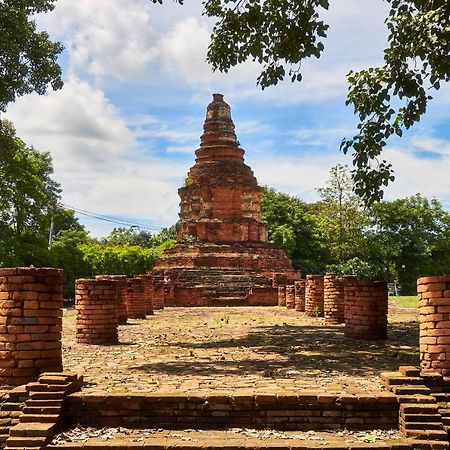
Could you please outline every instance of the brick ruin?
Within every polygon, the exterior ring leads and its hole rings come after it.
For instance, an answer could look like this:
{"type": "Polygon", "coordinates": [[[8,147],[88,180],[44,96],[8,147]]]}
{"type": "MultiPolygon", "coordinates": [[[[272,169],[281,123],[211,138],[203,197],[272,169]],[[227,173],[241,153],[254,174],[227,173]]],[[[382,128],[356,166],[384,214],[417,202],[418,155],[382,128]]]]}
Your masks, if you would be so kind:
{"type": "Polygon", "coordinates": [[[238,143],[229,105],[223,101],[223,95],[214,94],[212,103],[208,104],[203,133],[200,140],[200,148],[195,151],[196,157],[195,164],[189,171],[185,185],[179,191],[181,208],[177,225],[177,243],[172,249],[164,253],[153,270],[154,296],[163,297],[165,306],[277,305],[278,299],[277,287],[273,284],[274,272],[282,273],[288,278],[294,280],[300,277],[293,269],[291,262],[283,251],[275,248],[268,241],[268,230],[261,217],[261,200],[262,192],[252,171],[244,162],[244,151],[238,143]]]}
{"type": "Polygon", "coordinates": [[[419,301],[420,343],[420,350],[421,368],[424,370],[431,370],[447,377],[450,373],[450,276],[442,276],[422,277],[417,280],[417,289],[419,301]]]}
{"type": "Polygon", "coordinates": [[[36,379],[41,372],[62,370],[62,349],[61,342],[62,320],[63,286],[63,273],[62,269],[24,267],[26,268],[0,268],[0,384],[13,385],[20,385],[36,379]]]}

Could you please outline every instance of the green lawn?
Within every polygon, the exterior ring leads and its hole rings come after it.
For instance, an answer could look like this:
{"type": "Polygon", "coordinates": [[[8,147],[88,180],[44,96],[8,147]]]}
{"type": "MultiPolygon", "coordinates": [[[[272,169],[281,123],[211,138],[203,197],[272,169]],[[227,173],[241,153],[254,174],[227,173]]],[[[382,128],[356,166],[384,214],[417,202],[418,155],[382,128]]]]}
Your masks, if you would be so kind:
{"type": "Polygon", "coordinates": [[[393,296],[388,298],[391,300],[395,302],[398,306],[405,307],[413,308],[418,306],[418,301],[417,296],[399,296],[397,297],[393,296]]]}

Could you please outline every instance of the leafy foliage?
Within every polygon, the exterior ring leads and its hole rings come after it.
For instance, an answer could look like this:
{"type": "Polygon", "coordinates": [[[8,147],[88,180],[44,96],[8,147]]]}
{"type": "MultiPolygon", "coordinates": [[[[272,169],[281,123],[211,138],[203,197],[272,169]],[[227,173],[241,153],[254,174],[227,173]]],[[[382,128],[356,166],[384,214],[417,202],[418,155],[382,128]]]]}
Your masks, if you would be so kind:
{"type": "Polygon", "coordinates": [[[35,22],[29,18],[35,14],[52,10],[56,0],[1,0],[0,5],[0,112],[5,111],[7,104],[14,101],[16,97],[34,92],[41,94],[45,93],[49,84],[55,89],[62,88],[61,71],[56,58],[63,48],[61,44],[50,40],[48,35],[45,31],[37,32],[35,22]]]}
{"type": "Polygon", "coordinates": [[[450,81],[450,3],[446,0],[427,1],[417,0],[390,0],[391,8],[386,22],[389,32],[388,41],[390,46],[384,51],[384,66],[355,72],[351,71],[348,76],[349,88],[347,104],[353,105],[355,112],[359,117],[358,134],[352,138],[343,140],[341,148],[346,154],[351,148],[353,153],[355,192],[361,196],[370,204],[383,198],[382,187],[394,180],[392,166],[387,161],[378,159],[388,138],[394,135],[402,136],[404,129],[408,129],[421,119],[427,108],[428,102],[432,97],[429,92],[439,90],[441,81],[450,81]]]}

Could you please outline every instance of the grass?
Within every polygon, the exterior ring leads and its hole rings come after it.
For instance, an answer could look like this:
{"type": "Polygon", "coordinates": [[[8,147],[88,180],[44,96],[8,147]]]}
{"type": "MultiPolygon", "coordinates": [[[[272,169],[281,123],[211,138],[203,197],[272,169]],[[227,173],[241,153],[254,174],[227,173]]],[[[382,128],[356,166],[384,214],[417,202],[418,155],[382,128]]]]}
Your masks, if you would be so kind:
{"type": "Polygon", "coordinates": [[[388,299],[394,301],[397,305],[401,307],[412,308],[418,307],[418,301],[417,296],[401,296],[395,297],[397,296],[393,296],[388,299]]]}

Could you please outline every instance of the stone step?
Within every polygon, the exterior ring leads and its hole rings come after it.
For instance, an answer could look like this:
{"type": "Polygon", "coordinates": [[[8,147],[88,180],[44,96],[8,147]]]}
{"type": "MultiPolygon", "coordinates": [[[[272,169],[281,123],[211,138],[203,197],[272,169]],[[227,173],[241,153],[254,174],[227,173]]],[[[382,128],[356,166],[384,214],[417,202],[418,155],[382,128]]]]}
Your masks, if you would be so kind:
{"type": "Polygon", "coordinates": [[[414,366],[400,366],[399,369],[399,373],[402,375],[406,376],[419,377],[421,372],[420,369],[414,366]]]}
{"type": "Polygon", "coordinates": [[[22,414],[20,417],[20,422],[23,423],[34,423],[38,422],[43,423],[56,423],[58,422],[60,417],[59,414],[22,414]]]}
{"type": "Polygon", "coordinates": [[[404,422],[438,422],[442,424],[443,423],[441,415],[437,414],[405,414],[401,416],[401,418],[404,422]]]}
{"type": "Polygon", "coordinates": [[[438,405],[436,404],[426,404],[416,403],[412,404],[408,403],[405,403],[400,406],[400,411],[405,414],[426,414],[424,413],[433,414],[437,414],[438,412],[438,405]]]}
{"type": "Polygon", "coordinates": [[[405,432],[406,437],[411,438],[422,440],[434,440],[443,441],[448,439],[448,432],[442,429],[440,430],[433,430],[411,429],[406,429],[405,432]]]}
{"type": "Polygon", "coordinates": [[[62,410],[62,406],[27,406],[27,405],[23,408],[22,412],[25,414],[34,414],[32,415],[42,414],[46,415],[47,414],[60,414],[61,410],[62,410]]]}
{"type": "Polygon", "coordinates": [[[418,394],[427,395],[430,393],[430,389],[425,386],[415,385],[392,385],[391,388],[393,392],[397,395],[418,394]]]}
{"type": "Polygon", "coordinates": [[[13,449],[11,448],[19,449],[23,449],[21,450],[32,448],[37,448],[41,449],[43,445],[45,445],[47,438],[43,437],[9,437],[7,440],[7,444],[6,449],[13,449]]]}
{"type": "Polygon", "coordinates": [[[62,399],[51,400],[53,399],[45,400],[39,400],[31,399],[27,401],[25,405],[27,406],[34,407],[62,407],[63,403],[62,399]]]}
{"type": "Polygon", "coordinates": [[[39,423],[30,422],[26,423],[21,423],[11,428],[10,432],[10,436],[15,437],[49,437],[53,436],[54,431],[56,427],[56,423],[39,423]]]}
{"type": "Polygon", "coordinates": [[[436,400],[435,400],[434,396],[428,395],[411,395],[405,394],[407,395],[398,395],[397,397],[399,401],[400,404],[408,403],[411,404],[417,403],[424,404],[436,404],[436,400]]]}
{"type": "Polygon", "coordinates": [[[406,430],[444,430],[444,428],[442,424],[442,422],[410,422],[400,421],[400,425],[406,430]]]}
{"type": "Polygon", "coordinates": [[[63,399],[65,395],[65,391],[61,391],[45,392],[38,391],[34,392],[30,392],[30,398],[33,400],[59,400],[63,399]]]}

